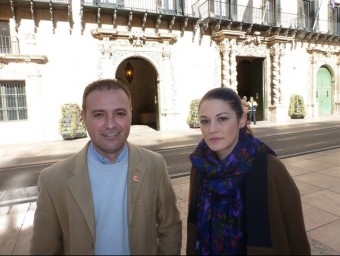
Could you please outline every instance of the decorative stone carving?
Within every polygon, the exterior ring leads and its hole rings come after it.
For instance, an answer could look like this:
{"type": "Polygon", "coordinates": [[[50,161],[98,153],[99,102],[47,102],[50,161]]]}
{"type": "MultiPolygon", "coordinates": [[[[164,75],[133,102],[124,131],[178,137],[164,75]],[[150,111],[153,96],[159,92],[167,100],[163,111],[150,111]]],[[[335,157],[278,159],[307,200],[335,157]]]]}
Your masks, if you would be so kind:
{"type": "Polygon", "coordinates": [[[80,13],[81,25],[81,32],[80,30],[81,34],[82,35],[83,35],[84,27],[84,16],[83,18],[84,12],[84,7],[82,3],[81,5],[80,13]]]}
{"type": "Polygon", "coordinates": [[[186,29],[188,22],[188,18],[187,16],[184,20],[184,21],[181,27],[181,36],[183,37],[185,29],[186,29]]]}
{"type": "Polygon", "coordinates": [[[159,27],[161,23],[161,19],[162,15],[160,14],[157,19],[155,25],[155,33],[157,34],[159,30],[159,27]]]}
{"type": "Polygon", "coordinates": [[[195,24],[193,24],[192,42],[194,42],[194,39],[200,24],[202,20],[200,19],[199,18],[195,24]]]}
{"type": "Polygon", "coordinates": [[[31,8],[31,12],[32,18],[34,25],[34,33],[38,32],[37,31],[37,25],[38,27],[35,15],[34,4],[33,0],[30,1],[31,8]]]}
{"type": "Polygon", "coordinates": [[[278,105],[282,103],[283,101],[283,96],[281,88],[281,74],[280,59],[282,54],[283,56],[283,52],[284,44],[276,43],[271,47],[272,53],[272,101],[274,105],[278,105]]]}
{"type": "Polygon", "coordinates": [[[205,20],[201,22],[200,27],[200,33],[199,44],[200,46],[204,35],[205,29],[206,31],[209,26],[209,19],[205,19],[205,20]]]}
{"type": "Polygon", "coordinates": [[[69,1],[68,6],[68,17],[69,27],[69,31],[70,35],[72,34],[73,26],[72,12],[72,8],[71,1],[69,1]]]}
{"type": "Polygon", "coordinates": [[[144,45],[145,41],[145,36],[143,30],[135,30],[130,33],[129,40],[131,41],[133,46],[138,47],[142,47],[144,45]]]}
{"type": "Polygon", "coordinates": [[[116,29],[117,25],[117,10],[115,9],[113,13],[112,23],[113,27],[113,29],[116,29]]]}
{"type": "Polygon", "coordinates": [[[97,10],[97,27],[100,28],[101,28],[101,23],[100,19],[101,17],[101,10],[100,5],[97,10]]]}
{"type": "Polygon", "coordinates": [[[228,26],[227,24],[226,30],[231,30],[232,25],[232,21],[228,22],[228,26]]]}
{"type": "Polygon", "coordinates": [[[128,19],[128,26],[127,24],[128,31],[131,31],[133,17],[133,13],[134,12],[130,11],[128,19]]]}
{"type": "Polygon", "coordinates": [[[172,29],[173,27],[175,22],[176,16],[174,15],[171,20],[169,26],[169,33],[172,33],[172,29]]]}
{"type": "Polygon", "coordinates": [[[253,36],[251,35],[247,35],[244,42],[243,43],[244,45],[249,44],[247,45],[253,44],[257,45],[261,44],[262,39],[260,35],[260,32],[255,32],[253,36]]]}
{"type": "Polygon", "coordinates": [[[225,39],[221,42],[220,46],[220,50],[222,54],[222,83],[223,87],[229,87],[230,83],[230,53],[231,47],[230,49],[229,39],[225,39]]]}
{"type": "Polygon", "coordinates": [[[52,2],[50,0],[49,6],[50,10],[51,21],[52,27],[52,31],[54,35],[55,33],[55,23],[54,19],[53,10],[52,2]]]}
{"type": "Polygon", "coordinates": [[[236,39],[232,39],[231,41],[230,39],[230,45],[231,49],[230,56],[230,86],[233,90],[237,92],[237,64],[236,60],[237,48],[236,39]]]}
{"type": "Polygon", "coordinates": [[[213,40],[213,36],[220,30],[221,24],[221,20],[218,20],[218,21],[215,25],[211,33],[210,41],[210,45],[212,45],[213,40]]]}
{"type": "Polygon", "coordinates": [[[146,12],[145,11],[142,21],[142,30],[145,31],[146,24],[147,18],[148,13],[146,12]]]}
{"type": "Polygon", "coordinates": [[[245,56],[262,57],[266,57],[267,48],[266,44],[262,44],[262,41],[260,37],[259,38],[253,37],[250,41],[246,42],[240,42],[240,46],[237,49],[237,54],[241,56],[245,56]]]}
{"type": "Polygon", "coordinates": [[[169,42],[165,42],[164,41],[163,46],[162,56],[164,60],[169,60],[171,56],[171,51],[169,46],[169,42]]]}
{"type": "Polygon", "coordinates": [[[17,23],[15,8],[13,0],[10,0],[10,5],[12,13],[12,15],[14,22],[15,27],[15,31],[18,32],[18,21],[17,23]]]}
{"type": "Polygon", "coordinates": [[[251,24],[246,30],[247,35],[248,34],[252,34],[251,33],[253,27],[253,24],[251,24]]]}

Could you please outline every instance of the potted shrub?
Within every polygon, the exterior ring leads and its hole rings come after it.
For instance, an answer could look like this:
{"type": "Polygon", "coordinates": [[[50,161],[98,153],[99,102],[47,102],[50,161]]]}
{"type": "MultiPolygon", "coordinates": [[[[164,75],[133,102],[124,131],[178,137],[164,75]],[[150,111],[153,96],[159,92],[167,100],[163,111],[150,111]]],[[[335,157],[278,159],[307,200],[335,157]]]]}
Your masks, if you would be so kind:
{"type": "Polygon", "coordinates": [[[200,125],[198,115],[198,107],[200,100],[201,99],[193,99],[190,104],[190,110],[189,115],[187,119],[187,124],[188,124],[190,128],[196,128],[200,127],[200,125]]]}
{"type": "Polygon", "coordinates": [[[81,118],[81,112],[80,108],[77,104],[73,103],[62,104],[62,116],[59,123],[59,132],[63,138],[64,140],[71,139],[82,138],[87,137],[86,127],[85,127],[84,123],[81,118]]]}
{"type": "Polygon", "coordinates": [[[288,114],[292,119],[301,119],[305,117],[306,115],[306,111],[303,97],[302,96],[297,94],[293,94],[290,98],[290,103],[289,107],[288,114]]]}

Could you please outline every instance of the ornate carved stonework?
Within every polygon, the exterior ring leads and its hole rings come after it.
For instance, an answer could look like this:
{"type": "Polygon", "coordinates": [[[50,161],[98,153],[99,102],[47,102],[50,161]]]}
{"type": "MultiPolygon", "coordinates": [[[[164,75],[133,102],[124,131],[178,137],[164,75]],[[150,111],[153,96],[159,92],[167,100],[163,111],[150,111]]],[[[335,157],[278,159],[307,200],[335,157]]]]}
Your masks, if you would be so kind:
{"type": "Polygon", "coordinates": [[[220,50],[222,54],[222,83],[223,87],[229,87],[230,83],[230,52],[231,48],[230,46],[229,39],[225,39],[221,42],[220,46],[220,50]]]}
{"type": "Polygon", "coordinates": [[[261,41],[257,46],[254,42],[248,43],[241,42],[239,45],[237,50],[238,50],[237,54],[240,56],[246,56],[261,57],[265,57],[268,50],[266,45],[261,43],[261,41]]]}
{"type": "Polygon", "coordinates": [[[281,57],[284,53],[285,45],[293,41],[292,37],[286,36],[289,34],[279,35],[278,29],[271,37],[271,27],[264,36],[258,31],[256,31],[252,34],[246,34],[246,32],[240,31],[223,30],[217,32],[212,35],[213,40],[220,46],[220,50],[222,54],[222,85],[225,87],[230,87],[236,91],[237,91],[237,65],[236,56],[243,56],[267,58],[270,51],[272,55],[271,62],[272,60],[272,83],[268,83],[273,87],[269,88],[272,92],[272,98],[271,100],[275,105],[282,104],[284,97],[281,86],[281,74],[280,61],[281,57]]]}
{"type": "Polygon", "coordinates": [[[133,57],[138,57],[147,60],[155,69],[158,75],[159,85],[162,92],[167,91],[167,93],[162,96],[167,98],[163,102],[163,116],[165,117],[169,114],[178,114],[176,107],[176,100],[177,94],[176,85],[174,77],[172,55],[172,44],[176,41],[173,35],[166,34],[152,35],[152,36],[145,34],[143,30],[136,30],[126,33],[114,31],[114,30],[110,33],[106,30],[98,30],[93,31],[93,35],[98,38],[98,52],[98,78],[112,77],[112,73],[117,70],[120,63],[126,59],[133,57]]]}
{"type": "Polygon", "coordinates": [[[338,56],[340,53],[340,48],[339,46],[331,45],[312,44],[311,44],[310,44],[308,48],[306,49],[308,53],[313,54],[317,53],[318,54],[323,55],[327,57],[338,56]]]}
{"type": "Polygon", "coordinates": [[[232,39],[230,42],[231,47],[230,58],[230,87],[235,91],[237,91],[237,64],[236,60],[237,50],[238,47],[235,39],[232,39]]]}
{"type": "Polygon", "coordinates": [[[278,105],[282,102],[281,93],[281,76],[280,59],[281,53],[280,44],[276,43],[271,47],[272,61],[272,101],[274,105],[278,105]]]}

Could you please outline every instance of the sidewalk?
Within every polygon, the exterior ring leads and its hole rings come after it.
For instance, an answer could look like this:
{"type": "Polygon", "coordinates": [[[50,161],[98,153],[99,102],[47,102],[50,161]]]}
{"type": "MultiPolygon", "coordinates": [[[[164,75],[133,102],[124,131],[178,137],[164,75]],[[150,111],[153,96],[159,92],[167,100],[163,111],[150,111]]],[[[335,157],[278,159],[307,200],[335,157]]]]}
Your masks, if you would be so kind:
{"type": "MultiPolygon", "coordinates": [[[[340,148],[282,160],[295,181],[300,191],[303,207],[305,223],[313,255],[331,255],[340,254],[340,148]]],[[[0,207],[0,255],[23,255],[28,254],[30,238],[32,234],[32,226],[36,203],[34,201],[10,206],[0,207]]],[[[58,141],[51,143],[42,143],[35,145],[20,145],[0,147],[0,168],[9,167],[14,164],[23,164],[55,160],[66,154],[70,154],[79,150],[86,144],[89,138],[72,141],[58,141]],[[54,158],[46,156],[46,153],[55,156],[54,158]]],[[[129,141],[144,146],[160,146],[165,147],[178,146],[185,142],[192,141],[197,141],[201,138],[199,129],[189,129],[172,132],[159,132],[140,126],[132,127],[129,141]]],[[[183,177],[172,180],[183,222],[183,239],[182,254],[185,254],[186,242],[186,221],[188,201],[189,177],[183,177]]],[[[279,123],[258,122],[257,126],[253,126],[256,135],[256,128],[269,126],[297,124],[300,120],[292,120],[291,122],[279,123]]],[[[338,118],[333,116],[328,119],[338,118]]],[[[320,119],[308,121],[320,121],[320,119]]]]}

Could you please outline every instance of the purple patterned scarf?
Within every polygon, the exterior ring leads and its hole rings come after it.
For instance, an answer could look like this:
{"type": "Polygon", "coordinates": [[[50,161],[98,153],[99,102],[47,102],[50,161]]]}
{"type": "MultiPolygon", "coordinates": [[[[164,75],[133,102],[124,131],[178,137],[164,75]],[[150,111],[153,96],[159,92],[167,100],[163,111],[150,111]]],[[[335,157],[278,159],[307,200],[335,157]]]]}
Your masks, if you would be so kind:
{"type": "Polygon", "coordinates": [[[240,244],[243,238],[241,223],[244,205],[240,187],[241,182],[245,174],[251,171],[254,165],[255,156],[259,153],[267,152],[276,156],[275,152],[264,143],[252,136],[240,130],[239,141],[231,153],[223,160],[219,160],[215,152],[211,151],[203,139],[196,149],[190,156],[192,164],[202,178],[202,185],[198,192],[197,199],[197,236],[196,247],[201,255],[233,255],[238,253],[240,244]]]}

